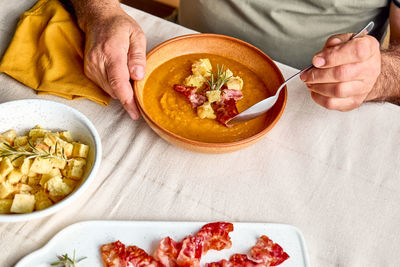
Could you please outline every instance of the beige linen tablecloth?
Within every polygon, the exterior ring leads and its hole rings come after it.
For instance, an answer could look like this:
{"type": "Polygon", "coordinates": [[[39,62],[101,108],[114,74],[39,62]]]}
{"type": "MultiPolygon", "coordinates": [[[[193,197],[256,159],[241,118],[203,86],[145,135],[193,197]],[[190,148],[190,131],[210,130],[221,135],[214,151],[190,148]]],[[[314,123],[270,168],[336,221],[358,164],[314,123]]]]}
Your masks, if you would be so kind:
{"type": "MultiPolygon", "coordinates": [[[[94,123],[102,139],[104,153],[101,166],[97,176],[86,195],[67,208],[49,217],[25,223],[0,223],[0,266],[12,266],[22,257],[44,245],[59,230],[75,222],[92,219],[206,221],[224,220],[228,221],[275,222],[291,224],[299,228],[304,234],[308,248],[312,266],[400,266],[400,107],[390,104],[366,104],[356,110],[344,113],[323,109],[312,101],[306,87],[297,79],[289,85],[287,107],[280,121],[262,141],[242,151],[221,155],[207,155],[194,153],[171,146],[156,135],[143,120],[132,121],[117,101],[112,101],[110,107],[103,107],[86,100],[69,101],[52,96],[40,97],[68,104],[84,113],[94,123]]],[[[147,36],[149,49],[168,38],[193,32],[131,8],[124,7],[142,26],[147,36]]],[[[34,4],[33,0],[4,1],[0,2],[0,53],[2,54],[10,41],[20,14],[34,4]]],[[[0,102],[18,99],[38,97],[32,90],[2,74],[0,78],[0,102]]],[[[293,68],[278,64],[285,77],[297,72],[293,68]]]]}

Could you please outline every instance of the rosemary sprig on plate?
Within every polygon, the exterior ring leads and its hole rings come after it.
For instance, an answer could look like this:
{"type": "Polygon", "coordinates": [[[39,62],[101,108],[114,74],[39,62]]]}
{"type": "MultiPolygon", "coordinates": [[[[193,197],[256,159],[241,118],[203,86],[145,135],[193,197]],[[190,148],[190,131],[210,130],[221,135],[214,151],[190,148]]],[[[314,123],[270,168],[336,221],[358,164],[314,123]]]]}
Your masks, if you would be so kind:
{"type": "Polygon", "coordinates": [[[230,80],[231,76],[227,77],[227,72],[228,71],[224,70],[224,66],[223,64],[220,68],[218,64],[217,67],[217,72],[216,76],[211,72],[210,71],[211,76],[209,80],[208,78],[207,81],[209,85],[211,90],[219,90],[230,80]]]}
{"type": "Polygon", "coordinates": [[[62,146],[61,153],[58,152],[58,142],[56,142],[54,148],[54,153],[52,150],[52,146],[49,147],[48,151],[42,150],[40,150],[34,147],[32,143],[28,139],[28,144],[30,148],[33,151],[29,151],[24,148],[20,147],[19,148],[15,148],[7,143],[5,142],[1,143],[0,146],[0,158],[5,157],[13,156],[14,158],[11,160],[14,161],[21,157],[26,157],[26,159],[38,158],[49,159],[59,159],[68,161],[65,155],[64,149],[62,146]]]}
{"type": "Polygon", "coordinates": [[[51,266],[68,267],[76,267],[78,263],[87,258],[88,257],[83,257],[77,260],[76,258],[75,260],[75,250],[74,250],[72,259],[69,257],[67,253],[63,255],[57,255],[58,261],[51,263],[51,266]]]}

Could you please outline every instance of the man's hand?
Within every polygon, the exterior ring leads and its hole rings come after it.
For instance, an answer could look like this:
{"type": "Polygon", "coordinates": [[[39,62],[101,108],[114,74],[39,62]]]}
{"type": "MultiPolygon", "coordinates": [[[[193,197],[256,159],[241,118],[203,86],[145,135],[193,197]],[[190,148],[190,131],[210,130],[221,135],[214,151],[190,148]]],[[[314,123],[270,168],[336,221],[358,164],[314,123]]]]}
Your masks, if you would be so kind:
{"type": "Polygon", "coordinates": [[[314,56],[313,61],[314,68],[304,73],[300,77],[311,91],[311,95],[315,102],[328,109],[333,109],[343,111],[347,111],[359,107],[363,102],[377,98],[378,96],[374,86],[381,71],[381,55],[379,43],[374,37],[368,36],[353,39],[349,41],[353,34],[341,34],[330,37],[322,50],[314,56]]]}
{"type": "Polygon", "coordinates": [[[133,97],[133,89],[129,79],[138,80],[143,79],[145,70],[145,62],[146,40],[144,34],[138,24],[128,15],[122,9],[118,9],[113,12],[98,20],[94,23],[87,26],[85,50],[84,70],[86,75],[114,98],[119,99],[125,109],[134,120],[140,116],[133,97]]]}
{"type": "Polygon", "coordinates": [[[140,80],[144,78],[146,59],[146,38],[140,26],[127,14],[122,10],[117,0],[72,0],[78,18],[78,22],[81,28],[86,34],[85,45],[84,70],[87,77],[97,84],[112,97],[119,100],[132,119],[138,119],[139,113],[133,97],[133,89],[130,80],[140,80]]]}

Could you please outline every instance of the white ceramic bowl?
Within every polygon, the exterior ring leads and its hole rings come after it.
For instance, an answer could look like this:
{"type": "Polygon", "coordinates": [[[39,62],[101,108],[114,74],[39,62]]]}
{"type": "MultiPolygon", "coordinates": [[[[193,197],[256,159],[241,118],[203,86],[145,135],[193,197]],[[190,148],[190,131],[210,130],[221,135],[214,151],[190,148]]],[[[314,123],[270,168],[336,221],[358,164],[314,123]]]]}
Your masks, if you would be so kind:
{"type": "Polygon", "coordinates": [[[18,134],[23,134],[34,126],[39,125],[46,129],[54,131],[61,130],[70,130],[73,139],[86,144],[90,146],[90,151],[88,157],[88,164],[84,175],[80,183],[71,194],[61,201],[43,210],[24,214],[10,214],[0,215],[0,222],[24,221],[46,216],[56,212],[69,205],[83,193],[88,187],[94,178],[98,170],[102,156],[101,140],[94,126],[85,115],[74,109],[66,105],[52,101],[35,99],[20,100],[12,101],[0,104],[0,133],[14,128],[18,134]]]}

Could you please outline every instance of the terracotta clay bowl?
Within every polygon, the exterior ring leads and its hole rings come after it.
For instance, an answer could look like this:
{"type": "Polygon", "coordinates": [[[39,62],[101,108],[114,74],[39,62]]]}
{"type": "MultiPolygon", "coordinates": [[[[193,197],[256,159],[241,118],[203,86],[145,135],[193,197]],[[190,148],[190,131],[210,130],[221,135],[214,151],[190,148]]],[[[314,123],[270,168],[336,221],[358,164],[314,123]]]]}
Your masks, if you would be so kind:
{"type": "Polygon", "coordinates": [[[149,115],[144,106],[143,95],[143,91],[146,81],[152,72],[158,67],[164,63],[172,59],[183,55],[203,53],[212,54],[232,59],[244,65],[254,72],[264,83],[272,96],[284,81],[282,74],[271,58],[257,48],[245,42],[235,38],[222,35],[212,34],[192,34],[174,38],[162,43],[150,51],[147,55],[146,75],[142,81],[135,81],[134,86],[135,97],[139,109],[143,117],[150,127],[161,137],[172,144],[182,148],[197,152],[206,153],[227,153],[245,148],[255,143],[265,136],[275,125],[280,118],[286,105],[287,91],[285,87],[274,107],[269,110],[265,122],[265,126],[263,130],[252,136],[242,140],[228,143],[209,143],[192,140],[178,135],[162,127],[149,115]]]}

